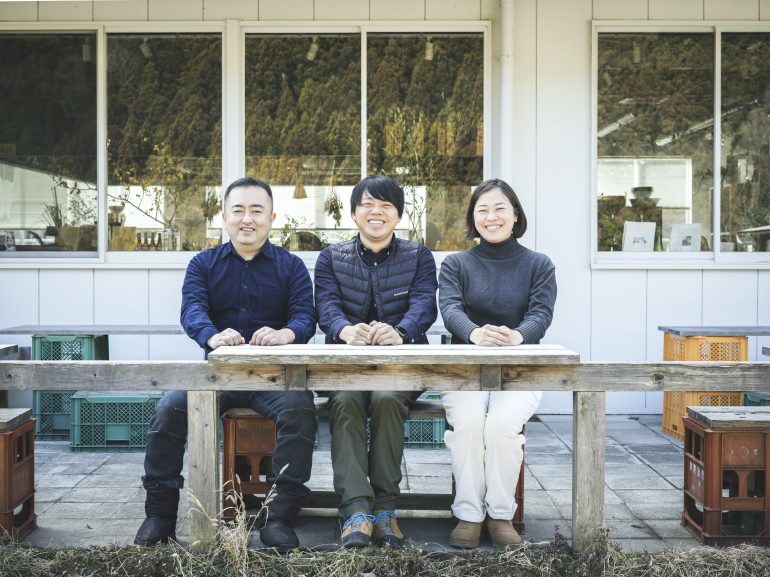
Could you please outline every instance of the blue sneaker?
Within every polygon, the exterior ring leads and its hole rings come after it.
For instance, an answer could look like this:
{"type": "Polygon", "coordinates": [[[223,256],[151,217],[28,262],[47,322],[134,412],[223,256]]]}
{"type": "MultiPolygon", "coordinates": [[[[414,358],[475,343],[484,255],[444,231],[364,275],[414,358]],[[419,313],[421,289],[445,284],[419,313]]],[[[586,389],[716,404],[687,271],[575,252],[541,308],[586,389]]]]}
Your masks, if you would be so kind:
{"type": "Polygon", "coordinates": [[[363,511],[357,511],[345,521],[342,530],[342,544],[343,548],[360,548],[367,547],[370,543],[375,517],[367,514],[363,511]]]}
{"type": "Polygon", "coordinates": [[[374,543],[380,546],[389,546],[395,548],[403,548],[405,539],[403,534],[399,528],[396,519],[396,514],[394,510],[375,510],[373,534],[373,539],[374,543]]]}

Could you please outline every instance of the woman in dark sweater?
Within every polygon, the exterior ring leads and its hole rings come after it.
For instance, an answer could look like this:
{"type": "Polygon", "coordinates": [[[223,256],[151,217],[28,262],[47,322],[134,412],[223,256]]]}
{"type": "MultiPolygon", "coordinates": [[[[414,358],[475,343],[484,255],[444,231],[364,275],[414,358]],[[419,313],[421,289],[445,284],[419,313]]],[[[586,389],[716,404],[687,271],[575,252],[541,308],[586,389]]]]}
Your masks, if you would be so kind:
{"type": "MultiPolygon", "coordinates": [[[[512,188],[502,180],[494,179],[480,184],[472,194],[466,217],[468,238],[480,238],[480,244],[469,250],[448,256],[442,263],[439,280],[439,305],[445,326],[452,333],[454,343],[469,343],[485,346],[507,346],[538,343],[551,323],[556,295],[555,267],[548,257],[525,248],[517,240],[526,232],[527,220],[520,202],[512,188]]],[[[459,522],[450,535],[450,545],[466,548],[477,548],[484,521],[495,547],[522,542],[512,525],[516,506],[514,498],[518,473],[522,463],[524,438],[522,428],[536,410],[541,398],[541,392],[501,391],[497,392],[449,392],[442,395],[448,421],[454,430],[445,433],[445,441],[451,453],[456,492],[452,510],[459,522]]]]}

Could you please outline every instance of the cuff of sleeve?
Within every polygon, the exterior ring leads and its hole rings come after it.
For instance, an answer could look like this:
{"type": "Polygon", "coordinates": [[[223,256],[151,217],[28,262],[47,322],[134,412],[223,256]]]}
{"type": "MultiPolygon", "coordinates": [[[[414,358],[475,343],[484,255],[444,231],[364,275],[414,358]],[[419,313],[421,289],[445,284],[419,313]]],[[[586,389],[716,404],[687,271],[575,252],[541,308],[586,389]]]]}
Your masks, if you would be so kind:
{"type": "Polygon", "coordinates": [[[342,342],[339,335],[342,329],[351,324],[346,320],[340,320],[335,322],[330,326],[330,330],[328,334],[334,341],[338,342],[342,342]]]}
{"type": "Polygon", "coordinates": [[[207,347],[207,342],[212,336],[216,335],[219,331],[214,327],[208,327],[208,328],[201,330],[198,335],[197,341],[201,348],[206,349],[207,347]]]}
{"type": "Polygon", "coordinates": [[[460,338],[462,338],[465,343],[471,344],[470,337],[470,333],[477,328],[479,328],[479,326],[469,320],[467,321],[461,321],[460,325],[457,328],[457,333],[460,338]]]}
{"type": "Polygon", "coordinates": [[[284,328],[290,329],[294,334],[294,343],[301,344],[305,344],[313,335],[307,335],[306,331],[302,331],[304,327],[300,324],[288,323],[284,328]]]}
{"type": "Polygon", "coordinates": [[[542,337],[542,332],[538,324],[534,322],[528,321],[529,322],[524,322],[515,329],[521,333],[523,337],[523,344],[535,344],[539,342],[542,337]]]}

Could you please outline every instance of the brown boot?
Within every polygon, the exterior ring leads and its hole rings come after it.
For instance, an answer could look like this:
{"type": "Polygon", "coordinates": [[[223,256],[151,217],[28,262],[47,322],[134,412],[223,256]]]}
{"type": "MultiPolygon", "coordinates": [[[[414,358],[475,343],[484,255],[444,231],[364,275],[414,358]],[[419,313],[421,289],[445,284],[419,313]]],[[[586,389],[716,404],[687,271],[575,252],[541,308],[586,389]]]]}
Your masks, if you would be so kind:
{"type": "Polygon", "coordinates": [[[487,517],[486,522],[486,527],[495,548],[504,548],[509,545],[516,545],[521,543],[522,539],[513,527],[511,520],[498,520],[487,517]]]}
{"type": "Polygon", "coordinates": [[[460,520],[451,533],[449,539],[449,544],[454,547],[470,549],[478,548],[482,526],[482,522],[470,522],[460,520]]]}

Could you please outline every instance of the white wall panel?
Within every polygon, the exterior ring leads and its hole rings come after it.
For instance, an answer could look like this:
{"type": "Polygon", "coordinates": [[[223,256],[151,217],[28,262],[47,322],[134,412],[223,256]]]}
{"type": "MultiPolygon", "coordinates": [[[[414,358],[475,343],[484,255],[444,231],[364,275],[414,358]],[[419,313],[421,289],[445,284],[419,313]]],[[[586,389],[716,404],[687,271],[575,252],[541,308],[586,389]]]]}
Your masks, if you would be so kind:
{"type": "MultiPolygon", "coordinates": [[[[757,301],[758,305],[757,320],[757,325],[770,326],[770,271],[758,271],[758,296],[757,301]]],[[[764,346],[770,346],[770,336],[766,337],[759,337],[755,339],[756,343],[756,348],[755,357],[757,360],[770,361],[770,357],[762,355],[761,348],[764,346]]],[[[768,387],[770,390],[770,383],[768,387]]]]}
{"type": "Polygon", "coordinates": [[[411,0],[370,0],[370,16],[371,20],[421,20],[425,19],[425,6],[424,2],[415,2],[411,0]]]}
{"type": "Polygon", "coordinates": [[[426,0],[425,5],[426,19],[431,20],[476,20],[481,18],[481,9],[480,0],[426,0]]]}
{"type": "Polygon", "coordinates": [[[259,0],[259,12],[260,20],[313,20],[314,16],[314,11],[313,0],[283,0],[279,1],[273,0],[259,0]]]}
{"type": "Polygon", "coordinates": [[[145,335],[109,335],[109,356],[110,360],[147,360],[149,351],[149,337],[145,335]]]}
{"type": "Polygon", "coordinates": [[[91,1],[77,2],[61,1],[63,2],[38,2],[38,13],[40,21],[91,21],[93,18],[93,4],[91,1]]]}
{"type": "Polygon", "coordinates": [[[758,20],[759,16],[759,0],[703,0],[704,4],[704,16],[706,20],[758,20]]]}
{"type": "MultiPolygon", "coordinates": [[[[711,325],[736,326],[745,325],[752,326],[757,323],[758,313],[758,271],[704,271],[703,310],[703,326],[711,325]]],[[[756,360],[756,338],[749,338],[749,360],[756,360]]]]}
{"type": "Polygon", "coordinates": [[[648,4],[647,0],[594,0],[593,5],[593,18],[599,20],[609,20],[616,19],[625,20],[648,19],[648,4]]]}
{"type": "Polygon", "coordinates": [[[94,20],[99,21],[118,21],[125,20],[136,21],[148,19],[148,0],[102,0],[94,2],[93,10],[94,20]]]}
{"type": "MultiPolygon", "coordinates": [[[[586,360],[590,358],[591,287],[589,230],[590,218],[590,125],[588,120],[590,108],[590,36],[591,0],[584,0],[565,3],[558,0],[542,0],[537,3],[537,160],[536,164],[537,206],[535,212],[526,207],[532,218],[537,220],[536,249],[550,256],[556,266],[558,290],[554,322],[545,338],[547,342],[561,344],[577,352],[586,360]]],[[[501,158],[501,162],[512,162],[510,158],[501,158]]]]}
{"type": "Polygon", "coordinates": [[[229,19],[252,20],[258,20],[259,16],[259,4],[257,0],[252,0],[244,2],[243,0],[203,0],[203,20],[222,20],[229,19]]]}
{"type": "Polygon", "coordinates": [[[315,0],[315,20],[369,20],[369,0],[315,0]]]}
{"type": "Polygon", "coordinates": [[[185,270],[151,270],[149,274],[149,289],[150,293],[149,304],[149,324],[180,324],[181,292],[185,270]]]}
{"type": "Polygon", "coordinates": [[[38,2],[0,2],[0,21],[36,21],[38,17],[38,2]]]}
{"type": "Polygon", "coordinates": [[[149,20],[164,20],[183,21],[187,20],[200,21],[203,17],[203,0],[148,0],[148,12],[149,20]]]}
{"type": "Polygon", "coordinates": [[[760,20],[770,20],[770,0],[760,0],[760,20]]]}
{"type": "Polygon", "coordinates": [[[94,306],[95,324],[147,324],[149,319],[148,292],[148,270],[121,270],[107,269],[95,271],[94,282],[95,291],[94,306]]]}
{"type": "Polygon", "coordinates": [[[185,335],[150,335],[149,356],[150,360],[203,360],[204,356],[204,351],[197,344],[197,343],[185,335]]]}
{"type": "MultiPolygon", "coordinates": [[[[4,328],[24,324],[37,324],[39,318],[38,301],[39,287],[38,283],[39,275],[38,270],[11,270],[3,270],[0,274],[0,326],[4,328]]],[[[17,344],[8,338],[15,335],[0,335],[0,339],[5,343],[17,344]]]]}
{"type": "Polygon", "coordinates": [[[591,312],[591,360],[610,361],[644,360],[646,355],[646,271],[612,271],[601,270],[593,272],[591,312]]]}
{"type": "Polygon", "coordinates": [[[658,361],[663,359],[663,333],[657,329],[660,325],[677,326],[702,326],[702,312],[703,308],[702,297],[702,271],[663,271],[658,270],[647,272],[647,316],[646,323],[647,343],[646,360],[658,361]]]}
{"type": "Polygon", "coordinates": [[[481,0],[480,4],[481,16],[482,20],[490,20],[494,18],[499,18],[500,10],[500,0],[481,0]]]}
{"type": "Polygon", "coordinates": [[[68,270],[52,269],[40,271],[40,284],[39,323],[44,324],[94,324],[94,287],[93,270],[68,270]]]}
{"type": "Polygon", "coordinates": [[[701,20],[704,16],[703,0],[677,0],[672,2],[671,0],[649,0],[649,20],[701,20]]]}

